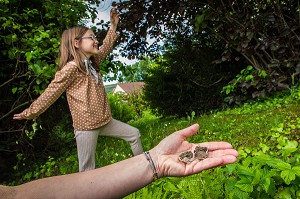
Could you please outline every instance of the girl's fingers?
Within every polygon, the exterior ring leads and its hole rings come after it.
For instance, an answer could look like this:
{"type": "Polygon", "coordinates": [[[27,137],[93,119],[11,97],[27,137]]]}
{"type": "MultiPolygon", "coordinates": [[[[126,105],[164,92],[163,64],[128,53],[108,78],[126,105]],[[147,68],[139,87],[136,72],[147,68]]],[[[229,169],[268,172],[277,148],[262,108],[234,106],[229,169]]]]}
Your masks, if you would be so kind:
{"type": "Polygon", "coordinates": [[[22,120],[23,118],[21,114],[15,114],[13,117],[13,119],[18,120],[22,120]]]}
{"type": "Polygon", "coordinates": [[[117,9],[116,8],[112,8],[111,11],[113,14],[117,14],[117,9]]]}

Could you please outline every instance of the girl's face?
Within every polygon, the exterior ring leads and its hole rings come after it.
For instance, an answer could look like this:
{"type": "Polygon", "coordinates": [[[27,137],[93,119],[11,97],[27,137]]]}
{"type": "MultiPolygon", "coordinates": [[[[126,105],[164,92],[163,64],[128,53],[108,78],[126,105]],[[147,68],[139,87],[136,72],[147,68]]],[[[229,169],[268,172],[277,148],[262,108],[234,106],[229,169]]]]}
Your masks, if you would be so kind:
{"type": "Polygon", "coordinates": [[[98,53],[99,51],[98,42],[95,35],[92,30],[88,30],[81,38],[78,46],[82,53],[88,58],[89,58],[93,55],[99,54],[98,53]]]}

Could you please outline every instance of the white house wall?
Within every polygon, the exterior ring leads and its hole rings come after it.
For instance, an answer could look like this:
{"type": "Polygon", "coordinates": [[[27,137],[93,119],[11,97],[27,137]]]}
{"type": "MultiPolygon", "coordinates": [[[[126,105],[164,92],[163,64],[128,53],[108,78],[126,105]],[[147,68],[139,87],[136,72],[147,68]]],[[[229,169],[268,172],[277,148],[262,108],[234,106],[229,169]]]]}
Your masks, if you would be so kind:
{"type": "Polygon", "coordinates": [[[125,92],[118,84],[114,90],[114,93],[121,92],[125,93],[123,92],[125,92]]]}

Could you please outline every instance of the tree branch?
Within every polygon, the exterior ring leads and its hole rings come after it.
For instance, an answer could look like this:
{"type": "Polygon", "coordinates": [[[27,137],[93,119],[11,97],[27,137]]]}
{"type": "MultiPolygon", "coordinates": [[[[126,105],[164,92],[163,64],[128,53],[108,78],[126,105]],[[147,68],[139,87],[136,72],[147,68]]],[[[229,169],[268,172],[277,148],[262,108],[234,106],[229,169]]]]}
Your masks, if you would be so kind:
{"type": "Polygon", "coordinates": [[[28,101],[26,102],[25,102],[22,104],[14,108],[0,118],[0,121],[6,117],[19,108],[28,104],[32,102],[28,101]]]}
{"type": "Polygon", "coordinates": [[[206,85],[202,85],[191,79],[189,80],[199,86],[204,88],[208,88],[218,83],[223,80],[223,77],[220,78],[220,79],[213,83],[207,86],[206,85]]]}
{"type": "Polygon", "coordinates": [[[21,132],[24,130],[22,129],[17,129],[19,130],[14,130],[4,131],[0,131],[0,134],[8,133],[21,132]]]}

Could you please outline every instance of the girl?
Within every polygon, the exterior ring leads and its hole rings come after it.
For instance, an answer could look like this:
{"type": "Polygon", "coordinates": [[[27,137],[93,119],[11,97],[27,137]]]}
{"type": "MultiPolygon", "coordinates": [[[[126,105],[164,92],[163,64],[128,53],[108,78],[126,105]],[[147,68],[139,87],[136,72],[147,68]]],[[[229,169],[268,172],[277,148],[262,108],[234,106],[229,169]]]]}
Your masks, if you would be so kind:
{"type": "Polygon", "coordinates": [[[59,64],[60,70],[55,74],[55,78],[48,86],[42,95],[33,102],[29,108],[18,114],[14,115],[13,119],[19,120],[24,119],[34,119],[45,111],[49,106],[55,102],[65,90],[72,118],[75,136],[77,145],[79,164],[79,171],[83,171],[90,170],[95,168],[95,153],[98,136],[111,136],[120,138],[129,142],[134,155],[142,154],[143,150],[140,138],[139,130],[126,124],[112,118],[110,109],[102,80],[101,75],[96,72],[95,68],[99,67],[100,62],[111,52],[114,43],[118,36],[115,32],[119,21],[119,13],[113,8],[110,13],[110,17],[111,25],[101,47],[99,49],[97,40],[93,31],[85,27],[78,26],[65,30],[62,35],[61,40],[59,64]]]}

